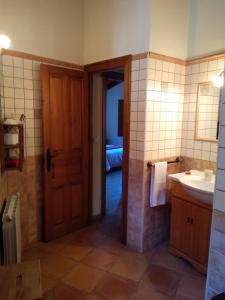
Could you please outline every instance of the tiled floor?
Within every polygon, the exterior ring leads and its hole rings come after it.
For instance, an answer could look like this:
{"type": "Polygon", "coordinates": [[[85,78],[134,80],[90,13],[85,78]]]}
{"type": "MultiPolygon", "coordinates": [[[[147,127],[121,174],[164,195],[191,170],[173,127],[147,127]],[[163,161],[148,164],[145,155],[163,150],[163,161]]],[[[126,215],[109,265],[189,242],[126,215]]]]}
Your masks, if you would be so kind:
{"type": "Polygon", "coordinates": [[[203,300],[205,279],[190,266],[182,260],[173,256],[168,253],[167,244],[160,245],[155,249],[144,254],[140,254],[130,251],[118,241],[115,237],[112,219],[93,225],[76,233],[68,235],[62,238],[49,243],[45,243],[39,242],[23,253],[23,260],[40,259],[42,268],[43,290],[45,291],[55,288],[58,300],[104,300],[110,299],[125,300],[129,299],[134,300],[166,300],[170,299],[181,300],[203,300]]]}

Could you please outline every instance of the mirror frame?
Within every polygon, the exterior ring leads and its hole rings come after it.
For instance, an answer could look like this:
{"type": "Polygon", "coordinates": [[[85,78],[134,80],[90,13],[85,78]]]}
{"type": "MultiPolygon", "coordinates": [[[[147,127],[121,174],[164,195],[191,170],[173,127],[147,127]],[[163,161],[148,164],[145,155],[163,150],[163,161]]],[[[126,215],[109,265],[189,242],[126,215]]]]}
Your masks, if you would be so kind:
{"type": "MultiPolygon", "coordinates": [[[[196,110],[195,123],[195,127],[194,140],[197,141],[202,141],[209,142],[218,143],[218,139],[216,137],[215,139],[211,138],[200,138],[198,135],[198,123],[199,107],[199,94],[200,86],[205,85],[211,84],[214,85],[214,82],[212,81],[209,81],[205,82],[199,82],[198,85],[197,95],[196,104],[196,110]]],[[[220,93],[219,100],[220,102],[221,95],[220,93]]],[[[221,91],[221,88],[220,89],[221,91]]]]}

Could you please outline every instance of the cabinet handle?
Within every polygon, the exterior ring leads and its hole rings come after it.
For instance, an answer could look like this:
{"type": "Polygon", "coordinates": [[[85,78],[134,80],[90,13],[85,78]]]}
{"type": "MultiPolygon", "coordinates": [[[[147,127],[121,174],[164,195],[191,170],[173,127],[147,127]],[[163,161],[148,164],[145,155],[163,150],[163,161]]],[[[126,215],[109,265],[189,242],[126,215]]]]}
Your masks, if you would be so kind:
{"type": "Polygon", "coordinates": [[[187,217],[187,223],[190,223],[190,217],[187,217]]]}

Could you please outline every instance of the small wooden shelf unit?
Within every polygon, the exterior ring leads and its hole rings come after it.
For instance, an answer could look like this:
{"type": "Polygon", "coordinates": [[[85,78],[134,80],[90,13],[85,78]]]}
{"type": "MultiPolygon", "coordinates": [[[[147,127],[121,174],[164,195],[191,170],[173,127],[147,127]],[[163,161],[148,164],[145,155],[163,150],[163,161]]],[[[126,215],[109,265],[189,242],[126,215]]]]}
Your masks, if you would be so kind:
{"type": "Polygon", "coordinates": [[[10,125],[5,124],[1,123],[0,126],[0,149],[1,169],[2,174],[4,171],[13,170],[18,170],[22,171],[24,159],[24,133],[23,126],[22,124],[10,125]],[[9,130],[17,127],[18,131],[18,144],[12,145],[5,145],[4,142],[4,134],[8,132],[9,132],[9,130]],[[18,161],[17,164],[13,164],[10,166],[7,162],[7,161],[12,160],[14,160],[9,157],[9,150],[13,150],[11,149],[18,149],[18,157],[16,160],[18,161]]]}

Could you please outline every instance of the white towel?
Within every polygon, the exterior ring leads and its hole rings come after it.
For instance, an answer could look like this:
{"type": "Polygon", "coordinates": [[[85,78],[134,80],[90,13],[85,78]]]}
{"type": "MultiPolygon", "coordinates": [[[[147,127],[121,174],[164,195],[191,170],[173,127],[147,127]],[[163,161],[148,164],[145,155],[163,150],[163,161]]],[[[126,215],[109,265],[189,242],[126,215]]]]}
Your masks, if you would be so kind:
{"type": "Polygon", "coordinates": [[[152,167],[151,172],[150,191],[150,207],[153,207],[166,204],[166,186],[167,166],[167,162],[156,162],[152,167]]]}

